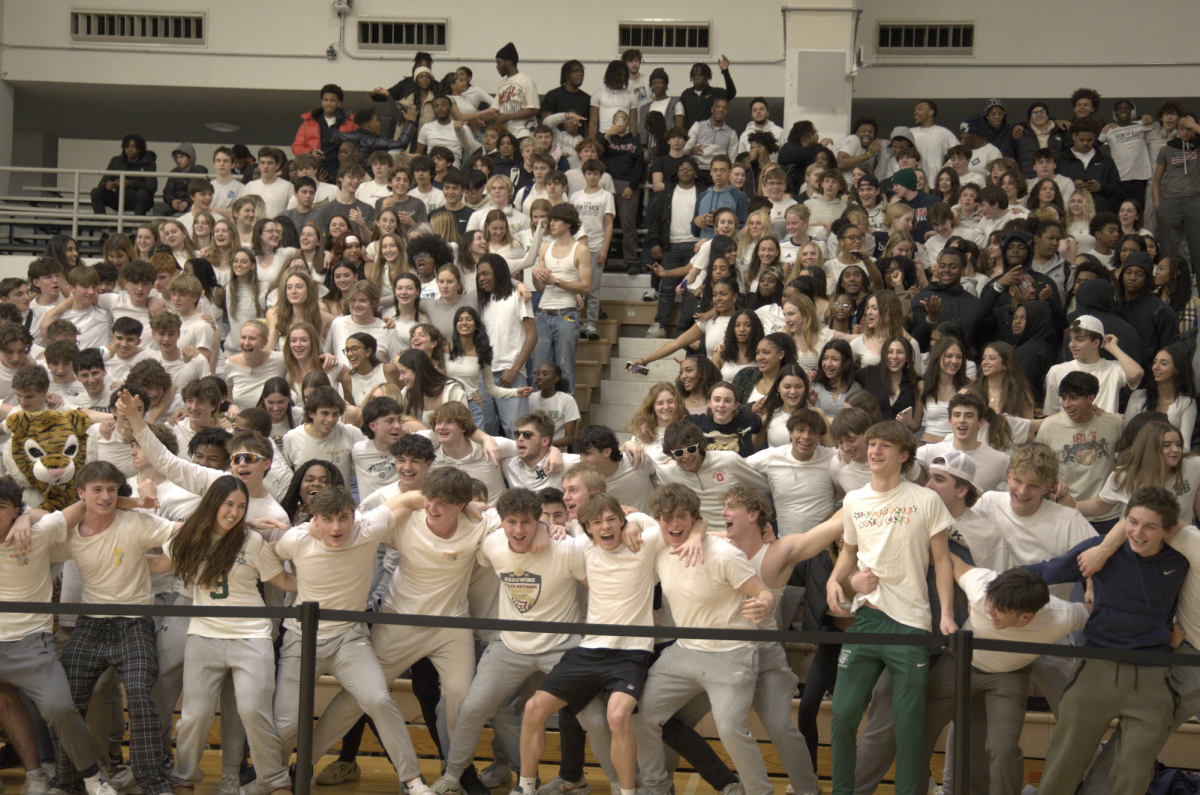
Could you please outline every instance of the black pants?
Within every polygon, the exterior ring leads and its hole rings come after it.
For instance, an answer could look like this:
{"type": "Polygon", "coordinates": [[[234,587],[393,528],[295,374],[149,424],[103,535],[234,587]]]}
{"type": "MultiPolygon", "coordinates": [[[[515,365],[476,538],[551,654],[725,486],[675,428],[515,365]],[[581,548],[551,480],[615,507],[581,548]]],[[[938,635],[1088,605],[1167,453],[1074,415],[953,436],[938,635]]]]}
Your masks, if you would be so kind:
{"type": "MultiPolygon", "coordinates": [[[[141,216],[149,214],[153,204],[153,195],[150,191],[143,188],[127,188],[125,192],[125,212],[141,216]]],[[[118,209],[119,203],[118,190],[109,190],[99,185],[91,190],[91,202],[94,213],[98,215],[106,215],[106,208],[118,209]]]]}
{"type": "Polygon", "coordinates": [[[837,677],[837,659],[842,647],[840,644],[827,643],[817,645],[816,654],[811,663],[803,688],[798,713],[798,728],[805,739],[815,769],[817,765],[818,739],[817,718],[825,693],[833,690],[837,677]]]}

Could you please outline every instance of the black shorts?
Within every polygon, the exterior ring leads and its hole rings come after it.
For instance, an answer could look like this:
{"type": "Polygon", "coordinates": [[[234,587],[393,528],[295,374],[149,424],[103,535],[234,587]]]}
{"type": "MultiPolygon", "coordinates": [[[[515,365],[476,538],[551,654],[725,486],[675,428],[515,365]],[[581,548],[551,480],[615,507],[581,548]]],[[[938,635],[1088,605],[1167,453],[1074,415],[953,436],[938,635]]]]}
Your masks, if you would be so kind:
{"type": "Polygon", "coordinates": [[[566,652],[538,688],[566,702],[566,709],[573,714],[578,714],[600,693],[622,692],[640,700],[653,656],[651,651],[575,647],[566,652]]]}

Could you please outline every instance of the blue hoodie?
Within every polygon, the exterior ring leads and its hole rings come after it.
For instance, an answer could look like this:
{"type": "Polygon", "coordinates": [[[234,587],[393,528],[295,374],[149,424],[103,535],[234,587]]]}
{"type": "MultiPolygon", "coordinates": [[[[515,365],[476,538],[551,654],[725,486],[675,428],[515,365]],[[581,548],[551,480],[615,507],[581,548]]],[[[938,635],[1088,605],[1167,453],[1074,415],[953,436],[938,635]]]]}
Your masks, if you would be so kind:
{"type": "MultiPolygon", "coordinates": [[[[1166,544],[1156,555],[1145,557],[1138,556],[1126,541],[1093,578],[1094,606],[1084,629],[1085,645],[1117,649],[1168,651],[1172,619],[1179,591],[1189,571],[1188,559],[1166,544]]],[[[1101,543],[1104,538],[1097,536],[1081,543],[1058,558],[1024,567],[1045,580],[1048,585],[1084,581],[1076,559],[1082,552],[1101,543]]]]}

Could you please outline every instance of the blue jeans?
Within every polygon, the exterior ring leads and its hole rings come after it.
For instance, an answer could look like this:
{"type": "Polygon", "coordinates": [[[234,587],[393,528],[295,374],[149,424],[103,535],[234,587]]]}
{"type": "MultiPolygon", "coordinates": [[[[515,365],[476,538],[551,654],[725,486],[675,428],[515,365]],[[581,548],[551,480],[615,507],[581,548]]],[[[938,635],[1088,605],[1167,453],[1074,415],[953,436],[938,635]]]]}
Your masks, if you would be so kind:
{"type": "MultiPolygon", "coordinates": [[[[517,420],[529,411],[528,398],[493,398],[484,391],[481,377],[479,391],[482,401],[483,428],[488,435],[498,436],[502,434],[514,439],[517,420]]],[[[518,373],[510,387],[517,390],[527,385],[524,373],[518,373]]],[[[495,370],[492,375],[498,386],[504,370],[495,370]]],[[[476,403],[471,405],[473,414],[476,403]]]]}
{"type": "MultiPolygon", "coordinates": [[[[477,428],[490,435],[497,435],[493,432],[485,426],[486,419],[484,413],[483,406],[473,400],[468,400],[467,406],[474,422],[477,428]]],[[[488,399],[480,384],[479,389],[479,394],[484,400],[488,399]]]]}
{"type": "Polygon", "coordinates": [[[538,310],[535,317],[538,334],[538,341],[533,354],[533,363],[535,369],[548,362],[557,363],[572,392],[574,386],[576,353],[579,336],[579,313],[576,309],[559,310],[564,314],[550,315],[538,310]]]}

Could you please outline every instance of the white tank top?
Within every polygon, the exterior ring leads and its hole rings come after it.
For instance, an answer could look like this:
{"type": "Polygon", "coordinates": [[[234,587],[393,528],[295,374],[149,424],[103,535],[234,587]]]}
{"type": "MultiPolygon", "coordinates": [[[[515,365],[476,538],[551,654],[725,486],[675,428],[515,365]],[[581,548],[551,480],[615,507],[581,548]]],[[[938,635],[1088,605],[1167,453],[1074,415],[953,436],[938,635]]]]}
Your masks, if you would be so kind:
{"type": "MultiPolygon", "coordinates": [[[[575,253],[581,242],[576,240],[565,258],[555,258],[552,253],[554,242],[546,248],[545,261],[547,269],[559,280],[574,282],[579,281],[580,277],[578,270],[575,265],[575,253]]],[[[554,286],[546,285],[539,305],[540,309],[572,309],[577,306],[575,294],[554,286]]]]}
{"type": "MultiPolygon", "coordinates": [[[[762,565],[769,546],[764,544],[754,558],[750,560],[751,564],[759,578],[762,579],[762,565]]],[[[773,631],[778,628],[777,613],[773,613],[762,621],[758,626],[763,629],[773,631]]],[[[774,594],[778,605],[778,601],[783,594],[786,587],[773,588],[767,587],[774,594]]]]}
{"type": "Polygon", "coordinates": [[[382,362],[370,372],[365,375],[352,371],[350,375],[352,397],[356,406],[362,408],[365,404],[367,395],[377,386],[387,383],[382,362]]]}

